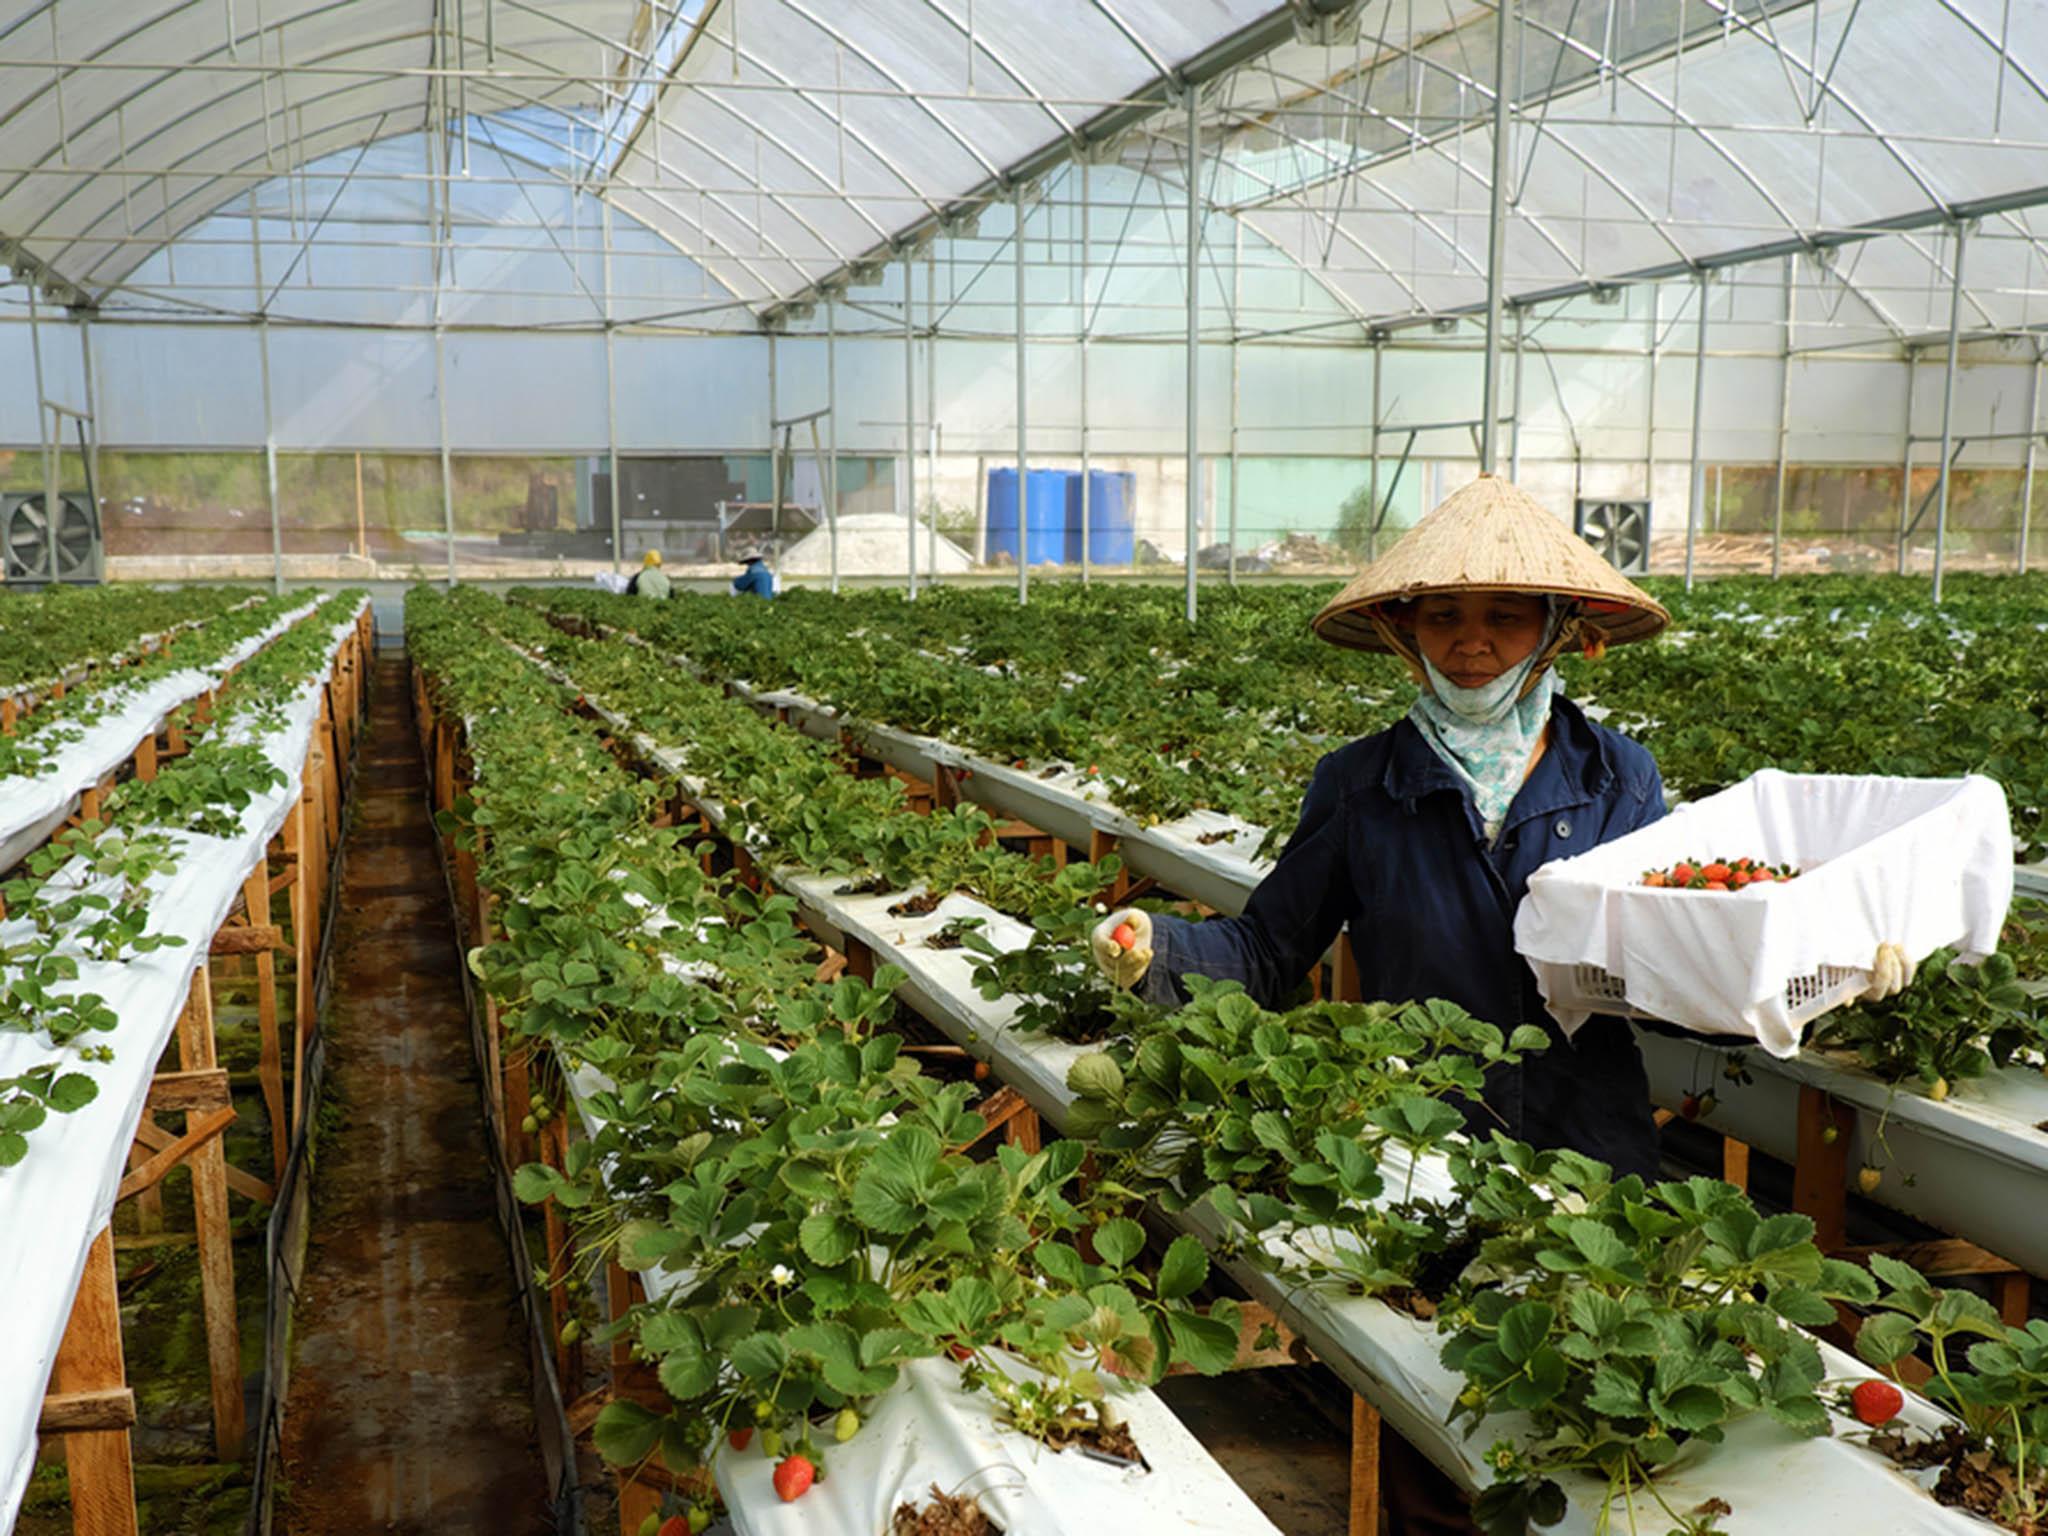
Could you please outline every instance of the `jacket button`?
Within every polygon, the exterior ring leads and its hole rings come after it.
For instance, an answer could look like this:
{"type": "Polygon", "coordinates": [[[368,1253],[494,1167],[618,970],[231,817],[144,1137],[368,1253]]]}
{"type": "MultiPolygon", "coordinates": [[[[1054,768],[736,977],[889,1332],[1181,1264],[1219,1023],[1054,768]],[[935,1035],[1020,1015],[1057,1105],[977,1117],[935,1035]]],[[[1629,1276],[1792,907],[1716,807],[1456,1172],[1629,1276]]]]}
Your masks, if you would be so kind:
{"type": "Polygon", "coordinates": [[[1569,819],[1560,818],[1556,823],[1554,829],[1555,835],[1560,839],[1569,839],[1572,829],[1569,819]]]}

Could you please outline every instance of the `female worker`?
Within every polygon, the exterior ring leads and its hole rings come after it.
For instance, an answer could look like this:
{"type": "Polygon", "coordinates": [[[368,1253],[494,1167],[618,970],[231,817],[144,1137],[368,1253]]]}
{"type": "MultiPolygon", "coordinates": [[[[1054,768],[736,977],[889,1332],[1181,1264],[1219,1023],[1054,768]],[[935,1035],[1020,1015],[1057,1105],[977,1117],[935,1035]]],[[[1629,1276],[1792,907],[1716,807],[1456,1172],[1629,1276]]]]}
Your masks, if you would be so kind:
{"type": "Polygon", "coordinates": [[[1661,775],[1645,748],[1592,722],[1562,692],[1552,665],[1559,653],[1648,638],[1669,624],[1669,615],[1525,493],[1501,478],[1481,477],[1434,510],[1316,615],[1314,629],[1333,644],[1400,655],[1420,687],[1403,720],[1323,757],[1313,776],[1292,838],[1239,917],[1198,922],[1125,910],[1108,917],[1093,935],[1095,959],[1112,980],[1164,1005],[1183,1001],[1182,974],[1237,979],[1261,1005],[1280,1006],[1346,926],[1366,999],[1447,999],[1507,1031],[1526,1022],[1547,1029],[1551,1045],[1487,1076],[1486,1111],[1472,1120],[1541,1147],[1572,1147],[1625,1171],[1656,1177],[1656,1142],[1645,1072],[1629,1026],[1614,1017],[1593,1017],[1567,1040],[1546,1013],[1530,967],[1516,954],[1511,925],[1531,872],[1546,862],[1584,852],[1664,815],[1661,775]],[[1110,936],[1118,923],[1131,923],[1137,942],[1126,952],[1110,936]]]}

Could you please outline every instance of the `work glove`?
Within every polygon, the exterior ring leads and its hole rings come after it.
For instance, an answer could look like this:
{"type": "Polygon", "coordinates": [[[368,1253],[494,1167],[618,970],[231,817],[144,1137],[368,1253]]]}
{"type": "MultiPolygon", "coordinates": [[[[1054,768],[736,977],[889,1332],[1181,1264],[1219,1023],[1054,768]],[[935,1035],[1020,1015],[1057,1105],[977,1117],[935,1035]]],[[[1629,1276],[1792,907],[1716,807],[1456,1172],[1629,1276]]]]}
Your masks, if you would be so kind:
{"type": "Polygon", "coordinates": [[[1916,968],[1901,946],[1895,943],[1880,943],[1873,962],[1871,986],[1862,994],[1865,1001],[1877,1001],[1896,995],[1904,990],[1912,981],[1916,968]]]}
{"type": "Polygon", "coordinates": [[[1104,918],[1091,932],[1090,947],[1097,966],[1113,985],[1121,989],[1133,988],[1144,976],[1153,960],[1153,926],[1148,914],[1136,909],[1121,909],[1104,918]],[[1128,925],[1133,943],[1127,948],[1118,942],[1114,934],[1123,925],[1128,925]]]}

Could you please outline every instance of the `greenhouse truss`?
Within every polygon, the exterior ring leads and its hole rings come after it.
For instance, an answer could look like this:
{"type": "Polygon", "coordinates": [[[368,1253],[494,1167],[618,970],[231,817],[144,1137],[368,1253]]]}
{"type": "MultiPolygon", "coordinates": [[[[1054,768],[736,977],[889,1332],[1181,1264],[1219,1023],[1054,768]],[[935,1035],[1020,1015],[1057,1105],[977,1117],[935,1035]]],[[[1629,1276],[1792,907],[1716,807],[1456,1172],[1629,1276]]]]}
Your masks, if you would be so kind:
{"type": "MultiPolygon", "coordinates": [[[[1984,563],[2027,559],[2035,453],[2048,65],[2048,16],[2028,0],[1530,0],[1506,9],[1433,0],[1157,3],[1079,0],[1030,9],[923,0],[835,8],[773,0],[589,3],[83,5],[52,0],[0,24],[0,246],[11,269],[1,393],[24,489],[57,478],[66,450],[246,454],[239,519],[270,527],[273,565],[324,546],[292,523],[294,469],[340,454],[420,456],[442,520],[407,525],[407,558],[456,570],[470,458],[748,455],[836,502],[857,458],[897,513],[979,480],[987,463],[1154,463],[1155,539],[1171,558],[1302,527],[1327,532],[1355,481],[1373,524],[1401,526],[1455,465],[1499,461],[1553,496],[1648,498],[1666,536],[1745,517],[1781,544],[1785,509],[1825,533],[1829,495],[1842,493],[1837,544],[1865,540],[1902,567],[1945,542],[1952,481],[1984,490],[1963,540],[1984,563]]],[[[119,466],[102,490],[111,556],[123,555],[119,466]]]]}

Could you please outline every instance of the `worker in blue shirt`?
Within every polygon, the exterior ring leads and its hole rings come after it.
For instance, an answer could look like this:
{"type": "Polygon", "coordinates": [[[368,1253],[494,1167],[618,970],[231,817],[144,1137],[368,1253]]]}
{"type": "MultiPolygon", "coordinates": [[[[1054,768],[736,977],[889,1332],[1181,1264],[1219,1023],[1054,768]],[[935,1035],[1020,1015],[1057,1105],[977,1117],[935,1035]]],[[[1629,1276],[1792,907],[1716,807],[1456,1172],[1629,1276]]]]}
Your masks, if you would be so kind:
{"type": "Polygon", "coordinates": [[[741,552],[738,557],[744,566],[742,573],[732,581],[731,590],[737,595],[751,595],[770,600],[775,596],[775,578],[759,549],[748,549],[741,552]]]}
{"type": "Polygon", "coordinates": [[[1346,926],[1366,1000],[1448,999],[1506,1032],[1525,1023],[1546,1029],[1551,1045],[1487,1076],[1485,1108],[1471,1115],[1474,1132],[1497,1128],[1540,1147],[1570,1147],[1627,1172],[1657,1178],[1658,1147],[1644,1065],[1628,1024],[1596,1015],[1567,1037],[1547,1013],[1532,970],[1516,953],[1511,926],[1529,877],[1543,863],[1583,852],[1660,818],[1666,812],[1659,769],[1644,747],[1594,722],[1562,692],[1552,664],[1560,653],[1647,638],[1667,626],[1668,613],[1596,555],[1566,524],[1507,481],[1484,476],[1436,509],[1320,612],[1313,627],[1332,644],[1399,655],[1418,682],[1418,698],[1400,723],[1324,756],[1310,781],[1296,831],[1240,917],[1197,922],[1127,911],[1113,914],[1093,945],[1111,979],[1162,1005],[1179,1003],[1184,973],[1238,980],[1261,1005],[1281,1006],[1346,926]],[[1130,922],[1139,942],[1126,953],[1110,937],[1117,922],[1130,922]]]}

